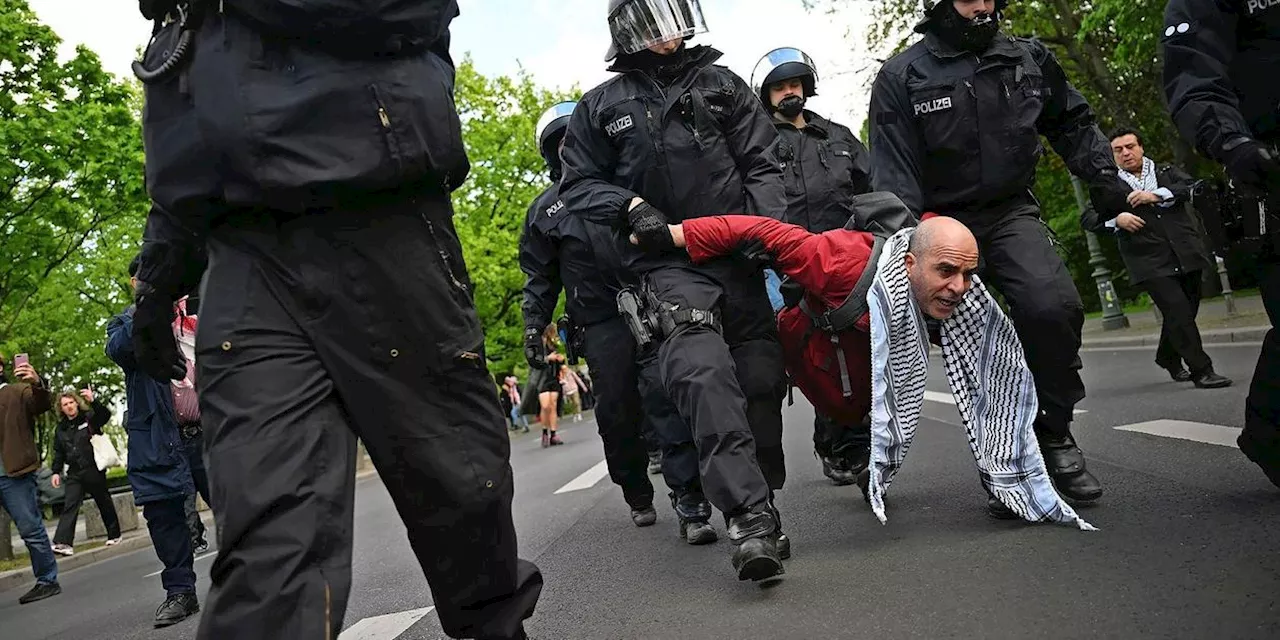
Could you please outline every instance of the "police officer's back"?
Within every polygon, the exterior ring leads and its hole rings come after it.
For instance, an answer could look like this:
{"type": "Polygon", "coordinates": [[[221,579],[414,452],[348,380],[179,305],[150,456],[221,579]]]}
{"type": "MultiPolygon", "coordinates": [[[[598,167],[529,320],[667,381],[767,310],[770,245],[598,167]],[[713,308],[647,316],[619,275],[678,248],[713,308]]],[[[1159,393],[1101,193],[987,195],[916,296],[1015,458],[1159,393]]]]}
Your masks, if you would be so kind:
{"type": "Polygon", "coordinates": [[[649,3],[639,0],[610,0],[607,6],[613,45],[606,57],[618,75],[586,93],[573,114],[562,152],[565,174],[559,194],[572,214],[615,228],[615,239],[630,267],[640,274],[665,325],[659,356],[665,384],[677,408],[696,433],[707,499],[730,517],[729,536],[737,544],[732,561],[741,579],[762,579],[780,574],[789,543],[778,530],[778,516],[771,503],[771,489],[781,488],[785,475],[781,444],[782,356],[759,265],[732,257],[698,267],[672,248],[666,222],[730,212],[753,213],[781,219],[785,207],[780,171],[768,152],[777,135],[745,81],[715,62],[722,54],[708,47],[687,45],[684,39],[706,29],[698,0],[649,3]],[[648,254],[626,243],[629,232],[668,249],[648,254]]]}
{"type": "Polygon", "coordinates": [[[519,559],[510,506],[513,492],[506,429],[484,364],[483,341],[448,197],[469,171],[455,109],[448,26],[459,10],[454,0],[391,3],[222,0],[194,3],[181,12],[144,1],[147,17],[179,17],[160,30],[137,71],[147,87],[144,115],[148,189],[154,203],[139,275],[135,336],[140,362],[161,379],[179,363],[167,321],[173,299],[198,276],[200,248],[208,254],[196,348],[219,547],[200,638],[335,637],[341,629],[350,588],[355,434],[365,443],[404,521],[445,632],[454,637],[522,638],[542,584],[536,567],[519,559]]]}
{"type": "Polygon", "coordinates": [[[1239,219],[1231,221],[1231,239],[1254,249],[1257,254],[1259,287],[1272,327],[1265,337],[1246,403],[1245,426],[1237,441],[1242,452],[1261,467],[1271,481],[1280,487],[1280,336],[1274,327],[1280,315],[1280,234],[1280,167],[1275,146],[1280,143],[1280,85],[1273,76],[1280,65],[1280,3],[1263,0],[1171,0],[1166,7],[1162,35],[1164,91],[1172,117],[1183,137],[1205,155],[1224,164],[1236,188],[1261,203],[1239,219]]]}
{"type": "MultiPolygon", "coordinates": [[[[1004,0],[924,0],[926,18],[915,28],[925,37],[884,64],[873,85],[870,116],[873,189],[896,193],[917,216],[926,211],[957,217],[976,233],[985,263],[983,278],[996,285],[1010,302],[1012,315],[1036,382],[1040,411],[1035,428],[1056,487],[1071,499],[1088,502],[1101,496],[1101,486],[1085,468],[1085,461],[1069,432],[1075,404],[1085,396],[1078,355],[1084,310],[1073,282],[1039,214],[1039,208],[1030,190],[1041,149],[1040,135],[1046,137],[1071,171],[1089,184],[1095,207],[1109,218],[1125,209],[1128,190],[1119,180],[1106,139],[1095,124],[1091,108],[1069,83],[1055,58],[1039,41],[999,34],[999,12],[1004,0]]],[[[1006,516],[998,503],[988,501],[998,515],[1006,516]]]]}

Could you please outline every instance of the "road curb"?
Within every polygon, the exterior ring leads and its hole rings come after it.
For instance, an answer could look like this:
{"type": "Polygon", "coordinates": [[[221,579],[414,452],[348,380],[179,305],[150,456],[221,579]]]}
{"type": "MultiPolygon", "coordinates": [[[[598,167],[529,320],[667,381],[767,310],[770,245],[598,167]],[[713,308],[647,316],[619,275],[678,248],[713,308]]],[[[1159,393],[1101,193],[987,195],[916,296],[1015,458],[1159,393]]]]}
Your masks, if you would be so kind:
{"type": "MultiPolygon", "coordinates": [[[[62,573],[153,546],[145,525],[127,535],[119,544],[109,547],[104,546],[82,552],[69,557],[58,556],[57,562],[60,582],[65,582],[62,578],[62,573]]],[[[0,573],[0,592],[28,585],[34,584],[34,576],[29,566],[0,573]]],[[[359,481],[377,474],[375,469],[371,468],[356,474],[356,480],[359,481]]],[[[201,514],[207,527],[213,528],[213,518],[211,510],[201,514]]]]}
{"type": "MultiPolygon", "coordinates": [[[[1200,332],[1203,344],[1207,346],[1230,344],[1260,344],[1271,327],[1263,326],[1231,329],[1213,330],[1200,332]]],[[[1082,341],[1082,346],[1086,348],[1105,348],[1149,346],[1154,347],[1158,345],[1159,339],[1159,334],[1150,334],[1146,335],[1112,338],[1087,338],[1082,341]]]]}

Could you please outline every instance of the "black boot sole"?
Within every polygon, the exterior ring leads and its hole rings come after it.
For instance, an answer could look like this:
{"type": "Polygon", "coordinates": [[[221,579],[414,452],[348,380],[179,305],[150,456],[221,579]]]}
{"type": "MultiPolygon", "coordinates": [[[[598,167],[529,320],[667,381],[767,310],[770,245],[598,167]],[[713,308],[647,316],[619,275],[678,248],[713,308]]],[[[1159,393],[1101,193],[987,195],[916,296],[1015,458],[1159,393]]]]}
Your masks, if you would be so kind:
{"type": "Polygon", "coordinates": [[[162,628],[172,626],[198,614],[200,610],[198,606],[194,610],[179,618],[174,619],[158,620],[154,621],[154,628],[162,628]]]}
{"type": "Polygon", "coordinates": [[[1233,381],[1229,379],[1217,381],[1207,383],[1199,381],[1193,381],[1196,388],[1205,389],[1217,389],[1230,387],[1233,383],[1233,381]]]}
{"type": "Polygon", "coordinates": [[[776,549],[769,549],[769,542],[758,538],[752,538],[744,541],[740,547],[734,551],[732,558],[734,567],[740,581],[760,581],[780,576],[785,573],[785,569],[780,558],[776,554],[776,549]]]}

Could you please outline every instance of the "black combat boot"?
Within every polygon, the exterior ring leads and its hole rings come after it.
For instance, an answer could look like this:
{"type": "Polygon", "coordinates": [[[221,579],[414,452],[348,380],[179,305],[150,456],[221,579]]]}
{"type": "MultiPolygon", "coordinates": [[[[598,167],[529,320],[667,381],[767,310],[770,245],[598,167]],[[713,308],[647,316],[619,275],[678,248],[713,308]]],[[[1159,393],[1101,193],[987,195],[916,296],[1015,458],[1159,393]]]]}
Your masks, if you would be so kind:
{"type": "Polygon", "coordinates": [[[1083,454],[1070,434],[1054,434],[1038,431],[1037,435],[1046,467],[1056,489],[1066,499],[1078,502],[1088,502],[1096,500],[1101,497],[1103,490],[1098,480],[1087,470],[1083,454]]]}
{"type": "Polygon", "coordinates": [[[771,493],[768,507],[774,519],[777,529],[776,544],[779,557],[784,560],[790,559],[791,555],[791,547],[789,537],[782,531],[781,518],[779,512],[774,504],[773,494],[771,493]]]}
{"type": "Polygon", "coordinates": [[[785,573],[785,569],[779,556],[776,543],[777,527],[771,508],[767,504],[760,506],[755,510],[727,518],[728,537],[734,545],[731,557],[732,564],[740,580],[758,581],[778,577],[785,573]]]}
{"type": "Polygon", "coordinates": [[[670,494],[672,505],[678,517],[679,537],[690,545],[703,545],[713,543],[718,539],[718,535],[709,523],[711,512],[711,505],[699,494],[692,492],[678,498],[675,493],[670,494]]]}
{"type": "Polygon", "coordinates": [[[815,456],[821,460],[824,475],[829,478],[835,486],[847,486],[856,482],[856,472],[848,468],[846,461],[841,458],[834,455],[822,455],[815,451],[815,456]]]}
{"type": "Polygon", "coordinates": [[[631,509],[631,517],[635,526],[640,527],[644,527],[651,526],[656,523],[657,516],[654,508],[651,503],[650,505],[631,509]]]}

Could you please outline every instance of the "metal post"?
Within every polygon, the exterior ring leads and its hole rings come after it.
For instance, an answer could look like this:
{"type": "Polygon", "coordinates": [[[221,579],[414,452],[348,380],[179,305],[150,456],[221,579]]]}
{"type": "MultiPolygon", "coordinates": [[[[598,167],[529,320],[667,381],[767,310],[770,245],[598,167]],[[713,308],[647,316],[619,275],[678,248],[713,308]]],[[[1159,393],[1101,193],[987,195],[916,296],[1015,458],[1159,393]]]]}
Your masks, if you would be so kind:
{"type": "Polygon", "coordinates": [[[1237,315],[1237,311],[1233,296],[1233,292],[1230,286],[1228,274],[1223,258],[1215,254],[1214,255],[1218,274],[1221,285],[1221,293],[1226,306],[1228,316],[1233,316],[1237,315]]]}
{"type": "MultiPolygon", "coordinates": [[[[1111,278],[1111,273],[1106,264],[1106,260],[1097,237],[1093,233],[1086,231],[1085,235],[1090,258],[1088,263],[1095,268],[1091,275],[1095,280],[1103,309],[1102,326],[1104,330],[1127,329],[1130,325],[1117,296],[1111,278]]],[[[1082,185],[1073,174],[1071,179],[1078,206],[1081,212],[1088,206],[1082,185]]]]}

